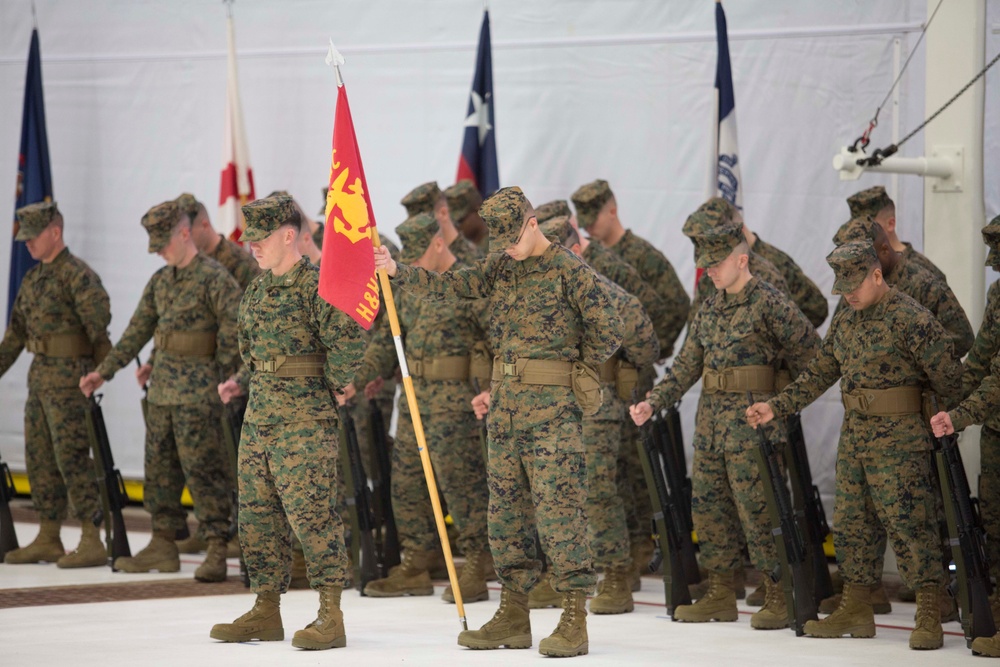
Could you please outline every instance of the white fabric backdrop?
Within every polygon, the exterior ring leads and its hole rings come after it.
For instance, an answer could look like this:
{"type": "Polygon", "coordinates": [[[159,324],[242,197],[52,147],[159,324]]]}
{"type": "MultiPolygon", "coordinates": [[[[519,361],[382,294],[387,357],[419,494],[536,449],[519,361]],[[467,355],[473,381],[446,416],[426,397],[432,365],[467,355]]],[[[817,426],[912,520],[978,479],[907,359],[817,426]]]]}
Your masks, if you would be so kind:
{"type": "MultiPolygon", "coordinates": [[[[496,0],[491,3],[497,140],[502,185],[520,184],[535,203],[566,197],[579,185],[598,177],[611,181],[624,223],[655,243],[673,262],[685,286],[693,285],[692,249],[679,228],[704,198],[715,65],[714,3],[709,0],[662,2],[631,0],[552,1],[496,0]]],[[[217,199],[225,85],[225,9],[210,0],[56,2],[37,1],[54,191],[67,220],[66,237],[71,249],[99,271],[112,298],[112,340],[120,338],[146,281],[162,260],[147,253],[140,217],[150,206],[188,190],[209,203],[217,199]]],[[[344,72],[379,227],[390,235],[405,214],[397,202],[412,186],[434,178],[445,187],[454,179],[482,4],[467,0],[345,2],[240,0],[234,7],[241,90],[258,195],[286,188],[311,212],[320,207],[320,188],[327,179],[335,93],[333,73],[322,63],[328,37],[332,36],[348,59],[344,72]]],[[[900,38],[905,59],[927,10],[923,0],[876,4],[842,0],[731,1],[727,3],[748,226],[792,254],[827,294],[833,278],[823,259],[832,248],[830,238],[849,213],[843,199],[857,189],[891,181],[878,175],[842,184],[829,164],[836,149],[858,136],[893,81],[893,39],[900,38]]],[[[13,189],[31,16],[29,2],[0,3],[0,181],[13,189]]],[[[143,433],[138,388],[128,367],[103,389],[111,442],[124,475],[141,479],[143,433]]],[[[830,394],[806,412],[805,423],[817,482],[830,502],[840,409],[830,394]]],[[[0,380],[5,409],[0,416],[0,453],[16,469],[23,469],[22,411],[28,354],[0,380]]],[[[922,247],[922,179],[900,177],[897,198],[902,236],[922,247]]],[[[904,133],[923,118],[923,48],[901,81],[900,128],[904,133]]],[[[891,106],[883,111],[873,144],[889,144],[891,106]]],[[[685,431],[690,437],[697,390],[684,401],[685,431]]],[[[6,286],[10,244],[0,243],[0,285],[6,286]]],[[[922,154],[919,136],[901,151],[906,155],[922,154]]],[[[997,212],[997,191],[989,186],[991,212],[997,212]]]]}

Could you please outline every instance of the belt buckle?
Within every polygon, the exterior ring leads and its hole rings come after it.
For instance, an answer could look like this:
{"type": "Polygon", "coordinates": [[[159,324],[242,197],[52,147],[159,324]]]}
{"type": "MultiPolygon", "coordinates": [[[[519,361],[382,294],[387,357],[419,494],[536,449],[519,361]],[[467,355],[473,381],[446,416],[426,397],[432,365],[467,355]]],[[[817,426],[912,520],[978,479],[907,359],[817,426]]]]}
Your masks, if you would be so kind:
{"type": "Polygon", "coordinates": [[[412,362],[411,375],[415,377],[424,377],[424,363],[423,359],[414,359],[412,362]]]}
{"type": "Polygon", "coordinates": [[[515,363],[511,363],[503,362],[502,365],[503,374],[506,376],[517,376],[516,365],[515,363]]]}
{"type": "Polygon", "coordinates": [[[271,359],[271,360],[255,362],[257,366],[260,371],[272,373],[276,371],[276,364],[275,360],[271,359]]]}

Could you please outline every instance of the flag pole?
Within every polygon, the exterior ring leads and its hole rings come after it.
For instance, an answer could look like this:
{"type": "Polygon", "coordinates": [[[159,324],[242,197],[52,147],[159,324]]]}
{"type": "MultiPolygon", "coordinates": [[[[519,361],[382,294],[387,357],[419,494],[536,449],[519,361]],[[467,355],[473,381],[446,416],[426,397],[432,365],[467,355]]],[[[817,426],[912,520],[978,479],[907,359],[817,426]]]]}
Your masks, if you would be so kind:
{"type": "MultiPolygon", "coordinates": [[[[378,269],[377,273],[396,351],[403,382],[404,390],[417,442],[418,450],[440,540],[460,622],[464,631],[468,629],[464,605],[442,510],[438,491],[413,384],[407,365],[402,341],[401,330],[388,274],[384,269],[378,269]]],[[[333,66],[336,76],[338,89],[344,85],[339,65],[344,64],[344,58],[335,48],[331,39],[326,62],[333,66]]],[[[374,248],[378,248],[381,244],[377,230],[372,230],[371,241],[374,248]]]]}

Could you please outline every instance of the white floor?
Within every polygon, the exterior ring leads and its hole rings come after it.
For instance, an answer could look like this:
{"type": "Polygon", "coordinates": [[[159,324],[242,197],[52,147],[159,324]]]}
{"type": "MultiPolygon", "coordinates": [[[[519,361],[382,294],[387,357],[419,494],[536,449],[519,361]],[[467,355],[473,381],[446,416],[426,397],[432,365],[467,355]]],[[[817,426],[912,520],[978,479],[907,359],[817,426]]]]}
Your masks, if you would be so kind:
{"type": "MultiPolygon", "coordinates": [[[[318,602],[314,591],[293,591],[282,597],[282,614],[286,629],[285,642],[224,644],[208,638],[213,623],[230,621],[250,609],[252,594],[0,609],[0,666],[59,665],[89,666],[144,665],[224,666],[341,664],[352,665],[498,665],[547,660],[537,652],[537,643],[557,625],[559,610],[536,610],[531,613],[536,648],[525,650],[470,651],[455,645],[460,626],[455,607],[432,597],[388,599],[363,598],[354,590],[345,592],[343,602],[348,635],[348,648],[319,652],[300,651],[289,646],[293,632],[314,619],[318,602]]],[[[877,617],[878,633],[875,639],[822,640],[796,636],[790,630],[763,632],[749,628],[750,609],[743,606],[737,623],[685,624],[671,622],[664,614],[662,580],[646,576],[634,613],[615,616],[588,616],[590,654],[580,659],[591,665],[716,665],[738,663],[742,665],[823,665],[906,666],[979,664],[966,648],[958,623],[947,623],[944,649],[925,652],[909,651],[907,644],[915,605],[895,602],[893,614],[877,617]]],[[[191,577],[201,557],[185,556],[180,574],[126,575],[103,568],[63,571],[52,565],[0,565],[0,589],[21,588],[191,577]]],[[[469,628],[478,627],[493,615],[500,592],[491,592],[492,600],[466,605],[469,628]]],[[[37,526],[18,523],[18,536],[22,545],[33,539],[37,526]]],[[[63,541],[70,548],[78,541],[79,529],[64,528],[63,541]]],[[[134,551],[145,545],[149,535],[129,534],[134,551]]],[[[235,561],[229,562],[233,575],[238,571],[235,561]]]]}

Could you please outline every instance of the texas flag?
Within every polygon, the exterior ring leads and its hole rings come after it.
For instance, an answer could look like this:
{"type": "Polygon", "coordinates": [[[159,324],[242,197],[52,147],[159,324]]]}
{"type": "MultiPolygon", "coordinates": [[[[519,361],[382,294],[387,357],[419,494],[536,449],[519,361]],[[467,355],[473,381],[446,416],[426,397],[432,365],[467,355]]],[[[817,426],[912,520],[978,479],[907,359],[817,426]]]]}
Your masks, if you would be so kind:
{"type": "Polygon", "coordinates": [[[245,226],[240,209],[242,205],[255,199],[253,176],[249,163],[249,153],[238,86],[234,30],[231,13],[227,18],[228,53],[227,62],[227,80],[221,178],[220,187],[218,229],[234,241],[238,241],[245,226]]]}
{"type": "Polygon", "coordinates": [[[457,171],[456,182],[463,180],[471,180],[475,184],[484,199],[499,189],[499,181],[494,124],[494,107],[489,14],[486,9],[480,32],[475,71],[464,126],[463,143],[457,171]]]}
{"type": "Polygon", "coordinates": [[[322,298],[354,319],[367,331],[372,327],[380,306],[380,296],[375,273],[373,239],[379,238],[352,119],[345,85],[339,84],[333,134],[331,164],[325,214],[326,224],[323,243],[318,292],[322,298]]]}

